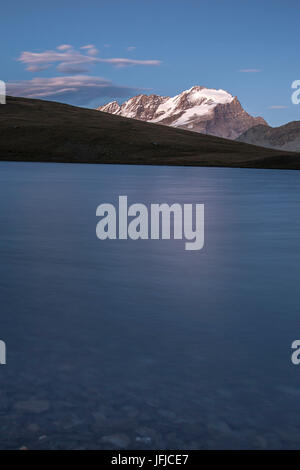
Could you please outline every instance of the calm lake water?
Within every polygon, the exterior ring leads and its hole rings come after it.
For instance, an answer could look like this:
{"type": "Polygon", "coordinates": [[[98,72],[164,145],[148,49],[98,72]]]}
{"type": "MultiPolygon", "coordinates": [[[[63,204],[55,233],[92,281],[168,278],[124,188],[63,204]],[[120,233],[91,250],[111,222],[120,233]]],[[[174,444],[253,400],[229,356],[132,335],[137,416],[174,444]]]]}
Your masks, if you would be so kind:
{"type": "Polygon", "coordinates": [[[118,448],[143,449],[300,448],[300,367],[291,364],[291,342],[300,336],[300,172],[286,171],[170,167],[5,163],[0,164],[0,279],[1,313],[0,338],[7,344],[7,364],[0,367],[0,449],[25,447],[33,449],[118,448]],[[103,202],[116,203],[119,195],[128,195],[128,203],[205,203],[205,248],[200,251],[184,251],[184,241],[120,240],[99,241],[96,237],[96,207],[103,202]]]}

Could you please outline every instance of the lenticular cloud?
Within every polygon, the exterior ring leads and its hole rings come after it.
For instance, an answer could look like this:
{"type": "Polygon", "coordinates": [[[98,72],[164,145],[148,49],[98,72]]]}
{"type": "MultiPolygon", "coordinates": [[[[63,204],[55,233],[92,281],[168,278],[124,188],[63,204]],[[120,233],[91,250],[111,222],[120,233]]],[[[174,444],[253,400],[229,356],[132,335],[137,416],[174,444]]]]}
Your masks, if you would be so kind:
{"type": "Polygon", "coordinates": [[[11,82],[7,84],[7,94],[14,96],[21,96],[30,98],[53,99],[63,100],[67,102],[70,101],[75,104],[87,104],[98,98],[105,97],[127,97],[137,92],[137,89],[115,85],[103,78],[99,77],[94,77],[83,75],[46,78],[36,78],[29,80],[11,82]]]}

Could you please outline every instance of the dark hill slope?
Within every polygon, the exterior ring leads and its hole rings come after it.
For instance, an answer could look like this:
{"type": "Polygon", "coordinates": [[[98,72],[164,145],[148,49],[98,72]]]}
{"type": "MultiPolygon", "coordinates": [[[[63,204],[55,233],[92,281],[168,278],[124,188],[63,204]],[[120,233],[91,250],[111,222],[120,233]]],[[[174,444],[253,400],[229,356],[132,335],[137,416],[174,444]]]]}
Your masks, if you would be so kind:
{"type": "Polygon", "coordinates": [[[7,105],[0,105],[0,160],[7,161],[66,162],[75,163],[105,163],[171,165],[215,166],[236,167],[273,168],[300,169],[300,155],[292,153],[257,147],[247,144],[160,125],[148,123],[96,111],[54,102],[13,97],[7,97],[7,105]]]}

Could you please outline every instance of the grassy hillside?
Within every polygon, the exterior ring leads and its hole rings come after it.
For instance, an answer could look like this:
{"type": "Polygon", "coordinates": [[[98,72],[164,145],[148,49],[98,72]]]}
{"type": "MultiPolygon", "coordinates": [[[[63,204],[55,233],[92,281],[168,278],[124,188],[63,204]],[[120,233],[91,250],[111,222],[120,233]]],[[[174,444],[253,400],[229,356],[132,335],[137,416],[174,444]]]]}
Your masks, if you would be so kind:
{"type": "Polygon", "coordinates": [[[28,161],[51,162],[138,164],[211,166],[300,169],[300,154],[278,151],[179,129],[148,123],[91,110],[54,102],[12,97],[7,97],[7,105],[0,105],[0,161],[28,161]]]}

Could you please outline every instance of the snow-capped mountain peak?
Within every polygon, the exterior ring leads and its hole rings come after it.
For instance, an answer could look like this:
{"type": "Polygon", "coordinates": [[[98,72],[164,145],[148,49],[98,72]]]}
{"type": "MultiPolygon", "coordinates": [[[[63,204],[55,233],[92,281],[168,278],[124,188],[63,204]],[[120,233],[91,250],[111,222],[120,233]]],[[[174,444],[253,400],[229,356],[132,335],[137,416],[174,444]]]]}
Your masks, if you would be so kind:
{"type": "Polygon", "coordinates": [[[197,115],[197,117],[209,114],[218,104],[225,104],[233,101],[234,97],[225,91],[208,89],[204,87],[195,86],[188,90],[187,90],[176,96],[168,99],[157,108],[157,117],[151,120],[154,122],[160,122],[162,117],[166,119],[174,115],[181,114],[173,121],[172,126],[179,127],[191,124],[197,115]]]}
{"type": "Polygon", "coordinates": [[[226,91],[222,89],[211,89],[201,86],[194,86],[173,97],[163,97],[155,94],[149,95],[140,94],[126,101],[121,105],[114,101],[96,109],[129,118],[133,118],[149,122],[180,127],[198,132],[206,133],[234,139],[248,128],[258,124],[266,124],[262,118],[254,118],[245,112],[236,98],[226,91]]]}

